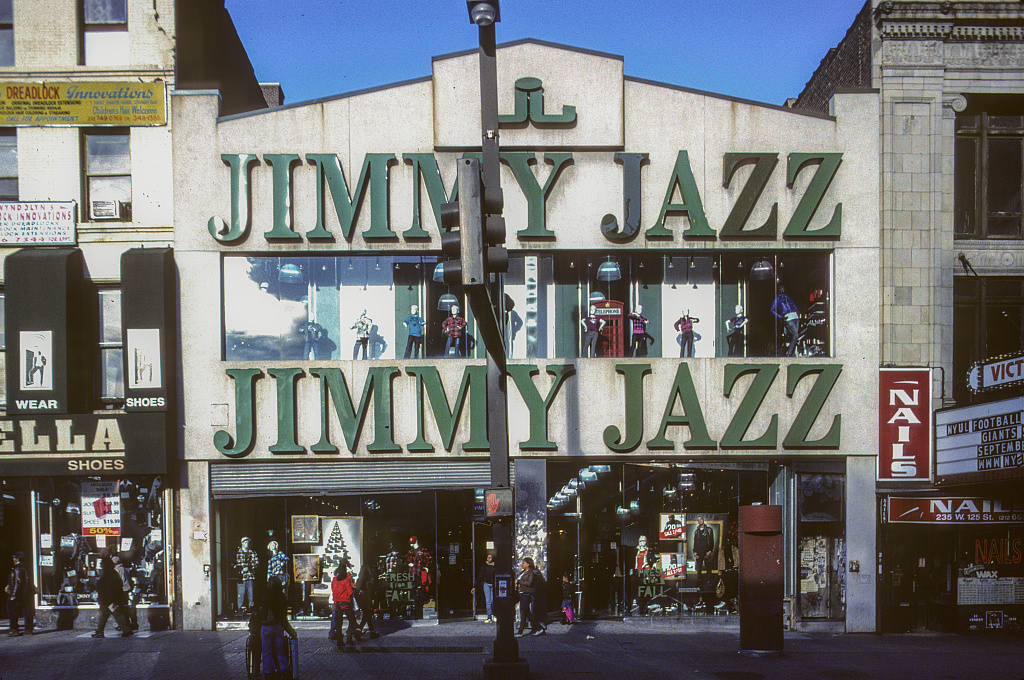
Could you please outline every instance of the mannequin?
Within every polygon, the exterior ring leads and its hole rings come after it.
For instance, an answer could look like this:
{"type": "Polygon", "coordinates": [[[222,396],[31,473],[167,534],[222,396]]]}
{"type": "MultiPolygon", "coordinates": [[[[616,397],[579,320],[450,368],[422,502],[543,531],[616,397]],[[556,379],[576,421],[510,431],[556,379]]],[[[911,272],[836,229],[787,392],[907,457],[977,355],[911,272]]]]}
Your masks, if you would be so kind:
{"type": "Polygon", "coordinates": [[[420,546],[416,535],[409,538],[410,548],[406,555],[406,564],[413,579],[413,584],[422,595],[422,599],[416,597],[419,605],[433,597],[432,589],[433,581],[431,576],[432,564],[432,556],[426,549],[420,546]]]}
{"type": "Polygon", "coordinates": [[[413,358],[421,358],[423,353],[423,332],[425,321],[423,317],[419,316],[419,307],[413,304],[410,309],[410,314],[402,323],[408,328],[408,336],[407,343],[404,355],[404,359],[413,358]]]}
{"type": "Polygon", "coordinates": [[[674,323],[674,329],[682,334],[680,345],[680,358],[690,357],[694,357],[694,337],[693,324],[700,321],[698,318],[690,316],[689,310],[686,310],[683,315],[674,323]]]}
{"type": "Polygon", "coordinates": [[[371,318],[367,316],[367,312],[365,308],[360,316],[350,328],[356,330],[356,342],[353,349],[353,359],[357,358],[360,348],[362,352],[362,359],[367,359],[367,353],[368,343],[372,328],[373,322],[371,318]]]}
{"type": "Polygon", "coordinates": [[[743,356],[745,328],[748,320],[744,314],[742,305],[736,305],[734,309],[735,315],[726,321],[727,338],[728,348],[728,355],[731,357],[743,356]]]}
{"type": "Polygon", "coordinates": [[[250,548],[250,541],[249,537],[243,537],[240,542],[240,547],[236,555],[234,567],[238,573],[239,579],[237,590],[237,602],[238,608],[242,613],[255,608],[254,595],[254,581],[259,562],[256,552],[250,548]]]}
{"type": "Polygon", "coordinates": [[[778,294],[774,300],[770,309],[771,313],[776,317],[783,320],[785,324],[786,331],[789,336],[789,343],[786,350],[786,356],[794,356],[799,332],[799,310],[795,302],[785,291],[784,285],[779,284],[778,294]]]}
{"type": "Polygon", "coordinates": [[[582,318],[580,322],[585,331],[583,353],[583,357],[596,357],[599,336],[601,331],[605,325],[605,322],[596,316],[596,306],[590,305],[588,316],[582,318]]]}
{"type": "Polygon", "coordinates": [[[654,340],[646,331],[646,326],[649,320],[642,315],[643,307],[638,304],[633,312],[627,316],[632,321],[631,328],[631,335],[630,354],[635,357],[646,357],[648,353],[647,351],[648,339],[654,340]]]}
{"type": "Polygon", "coordinates": [[[450,316],[442,323],[442,335],[446,336],[445,357],[454,357],[465,356],[464,333],[467,323],[463,317],[459,315],[460,309],[458,305],[454,305],[451,309],[450,316]]]}
{"type": "Polygon", "coordinates": [[[647,540],[646,536],[641,535],[638,540],[638,547],[635,562],[635,568],[637,572],[639,572],[645,569],[647,565],[647,555],[648,553],[647,540]]]}
{"type": "Polygon", "coordinates": [[[648,601],[647,590],[645,586],[654,557],[654,553],[648,548],[646,536],[642,535],[638,539],[637,552],[635,558],[635,569],[630,569],[633,582],[631,589],[635,594],[634,604],[638,605],[640,615],[646,615],[648,601]]]}
{"type": "Polygon", "coordinates": [[[268,581],[274,576],[278,577],[287,595],[288,569],[288,558],[283,551],[279,550],[279,545],[277,541],[271,541],[267,547],[269,554],[267,565],[267,575],[268,581]]]}

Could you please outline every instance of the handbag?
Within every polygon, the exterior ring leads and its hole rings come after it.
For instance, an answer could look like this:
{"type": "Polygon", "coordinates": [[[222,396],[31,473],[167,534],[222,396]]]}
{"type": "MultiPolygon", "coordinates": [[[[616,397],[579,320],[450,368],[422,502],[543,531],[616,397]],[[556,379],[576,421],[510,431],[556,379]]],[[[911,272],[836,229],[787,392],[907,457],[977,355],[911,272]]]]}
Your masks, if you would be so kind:
{"type": "Polygon", "coordinates": [[[717,598],[722,599],[725,594],[725,585],[723,577],[719,577],[715,589],[715,594],[717,598]]]}

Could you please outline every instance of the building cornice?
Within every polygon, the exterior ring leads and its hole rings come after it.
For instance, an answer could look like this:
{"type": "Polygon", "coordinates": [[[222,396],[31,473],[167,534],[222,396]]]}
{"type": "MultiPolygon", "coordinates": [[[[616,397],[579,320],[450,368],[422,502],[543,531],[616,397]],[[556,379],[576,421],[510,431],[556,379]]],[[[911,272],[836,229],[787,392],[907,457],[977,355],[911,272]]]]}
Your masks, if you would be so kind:
{"type": "Polygon", "coordinates": [[[938,40],[950,42],[1024,42],[1024,2],[903,2],[887,0],[873,10],[874,22],[883,40],[938,40]]]}

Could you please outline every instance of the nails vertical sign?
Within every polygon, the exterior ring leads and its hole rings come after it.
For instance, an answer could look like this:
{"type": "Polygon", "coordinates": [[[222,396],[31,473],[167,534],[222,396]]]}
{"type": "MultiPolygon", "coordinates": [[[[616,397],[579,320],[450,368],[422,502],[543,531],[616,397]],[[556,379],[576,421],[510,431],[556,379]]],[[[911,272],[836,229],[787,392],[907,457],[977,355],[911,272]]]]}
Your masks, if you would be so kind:
{"type": "Polygon", "coordinates": [[[879,441],[877,479],[881,481],[930,481],[931,476],[933,452],[931,442],[930,411],[931,407],[931,369],[892,369],[884,368],[880,370],[879,393],[879,441]]]}

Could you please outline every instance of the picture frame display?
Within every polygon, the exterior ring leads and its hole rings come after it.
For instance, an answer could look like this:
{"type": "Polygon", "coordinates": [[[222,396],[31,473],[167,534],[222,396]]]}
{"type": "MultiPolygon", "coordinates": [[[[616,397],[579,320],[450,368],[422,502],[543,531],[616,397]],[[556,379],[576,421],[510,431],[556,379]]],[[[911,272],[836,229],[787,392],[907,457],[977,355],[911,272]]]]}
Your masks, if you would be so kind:
{"type": "Polygon", "coordinates": [[[308,554],[296,554],[292,556],[293,564],[293,577],[296,582],[318,582],[321,576],[320,561],[320,555],[315,553],[308,554]]]}
{"type": "Polygon", "coordinates": [[[293,515],[291,519],[292,527],[292,534],[291,539],[293,543],[320,543],[319,522],[319,515],[293,515]]]}

